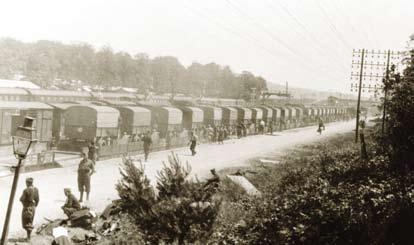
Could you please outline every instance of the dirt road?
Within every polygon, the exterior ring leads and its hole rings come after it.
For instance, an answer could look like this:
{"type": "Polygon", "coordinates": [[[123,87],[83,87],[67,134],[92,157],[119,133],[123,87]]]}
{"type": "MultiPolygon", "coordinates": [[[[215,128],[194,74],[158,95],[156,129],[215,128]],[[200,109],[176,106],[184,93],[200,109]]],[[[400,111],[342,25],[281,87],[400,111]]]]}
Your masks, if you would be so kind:
{"type": "MultiPolygon", "coordinates": [[[[252,136],[242,139],[226,141],[224,145],[209,144],[197,146],[198,154],[194,157],[190,155],[190,151],[186,148],[175,149],[173,152],[177,153],[182,162],[188,161],[192,169],[192,174],[202,178],[208,175],[211,168],[221,169],[221,168],[244,165],[249,158],[263,156],[267,153],[278,151],[282,152],[298,144],[309,143],[327,137],[353,130],[356,122],[352,121],[327,124],[326,130],[319,136],[316,131],[316,126],[289,130],[269,135],[252,136]]],[[[62,188],[69,187],[78,195],[76,178],[77,174],[77,166],[73,165],[62,168],[22,174],[19,180],[10,227],[10,236],[24,236],[24,231],[21,227],[21,211],[22,207],[19,201],[20,196],[25,185],[25,177],[34,177],[34,185],[40,190],[40,204],[36,211],[35,222],[36,226],[44,222],[44,217],[51,219],[64,217],[63,213],[60,208],[63,204],[65,199],[62,188]]],[[[97,162],[97,174],[92,176],[92,187],[89,205],[99,212],[113,199],[118,198],[114,186],[120,177],[118,168],[121,162],[119,158],[97,162]]],[[[151,153],[149,161],[145,165],[147,176],[154,182],[156,178],[156,173],[160,170],[170,151],[151,153]]],[[[12,182],[12,177],[0,178],[0,228],[2,229],[12,182]]]]}

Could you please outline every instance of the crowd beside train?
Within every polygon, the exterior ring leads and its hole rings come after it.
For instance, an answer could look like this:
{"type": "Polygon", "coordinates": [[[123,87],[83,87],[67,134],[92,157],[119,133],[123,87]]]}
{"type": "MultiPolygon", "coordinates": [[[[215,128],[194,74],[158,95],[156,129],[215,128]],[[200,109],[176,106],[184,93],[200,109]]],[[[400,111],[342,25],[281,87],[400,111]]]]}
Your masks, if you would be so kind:
{"type": "Polygon", "coordinates": [[[150,102],[141,98],[133,97],[128,98],[125,94],[108,93],[106,98],[98,99],[77,93],[71,94],[67,91],[51,93],[47,91],[30,91],[30,101],[19,101],[11,100],[11,91],[5,91],[8,95],[0,104],[0,145],[11,145],[11,138],[26,115],[35,118],[36,136],[41,149],[48,149],[52,147],[66,151],[78,151],[92,142],[100,148],[99,157],[108,157],[127,152],[143,152],[143,140],[146,134],[151,138],[151,150],[164,150],[187,145],[192,134],[196,136],[201,143],[214,142],[222,144],[224,140],[232,138],[239,138],[255,134],[260,134],[317,124],[320,119],[326,122],[350,119],[355,113],[352,108],[341,106],[312,105],[308,106],[300,105],[264,105],[246,106],[243,101],[226,99],[199,99],[185,105],[162,97],[157,97],[150,102]]]}
{"type": "MultiPolygon", "coordinates": [[[[251,108],[235,107],[231,106],[227,107],[200,106],[200,111],[204,112],[203,109],[217,110],[221,110],[221,117],[214,118],[210,117],[201,117],[195,113],[199,108],[195,106],[190,106],[194,110],[179,109],[183,107],[176,107],[180,110],[175,111],[171,110],[165,110],[168,115],[161,116],[158,108],[153,111],[149,110],[151,114],[155,114],[158,121],[149,121],[145,127],[126,130],[122,117],[119,121],[120,128],[116,134],[103,136],[98,134],[86,140],[94,143],[100,149],[98,155],[104,157],[129,152],[144,152],[147,156],[148,147],[145,142],[150,140],[151,150],[161,150],[184,146],[191,143],[192,139],[196,136],[198,143],[214,143],[223,144],[224,140],[240,138],[257,134],[271,134],[277,131],[304,126],[313,125],[317,126],[327,122],[351,119],[352,113],[349,109],[345,108],[325,107],[327,108],[308,108],[282,107],[275,108],[268,106],[261,108],[262,112],[267,109],[267,113],[259,113],[259,118],[248,116],[253,114],[246,113],[251,108]],[[226,114],[226,110],[237,112],[242,115],[241,111],[244,111],[244,117],[240,116],[236,113],[232,118],[230,114],[226,114]],[[167,120],[167,124],[159,121],[160,117],[167,120]],[[295,116],[292,116],[292,111],[298,112],[295,116]],[[178,113],[178,121],[174,119],[177,115],[173,113],[178,113]],[[276,114],[269,115],[270,110],[276,114]]],[[[82,137],[88,137],[82,130],[82,137]]],[[[64,132],[71,132],[67,128],[64,132]]],[[[202,113],[203,116],[209,113],[202,113]]],[[[73,142],[74,138],[70,140],[73,142]]]]}

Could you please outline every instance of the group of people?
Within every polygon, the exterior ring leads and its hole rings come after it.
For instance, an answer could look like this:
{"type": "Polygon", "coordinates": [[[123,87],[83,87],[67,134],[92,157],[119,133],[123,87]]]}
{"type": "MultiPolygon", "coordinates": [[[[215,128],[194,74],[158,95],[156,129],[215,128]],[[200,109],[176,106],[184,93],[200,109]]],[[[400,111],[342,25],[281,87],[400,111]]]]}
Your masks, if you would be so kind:
{"type": "MultiPolygon", "coordinates": [[[[91,177],[95,172],[95,160],[91,160],[96,157],[96,152],[92,151],[88,153],[82,152],[82,159],[79,163],[77,173],[78,173],[77,178],[78,188],[80,195],[79,200],[74,196],[70,188],[64,188],[64,195],[66,196],[66,200],[63,206],[61,207],[63,211],[69,218],[77,211],[81,210],[82,206],[81,205],[84,199],[84,193],[86,193],[86,200],[89,200],[89,196],[91,188],[91,177]]],[[[23,192],[21,196],[20,200],[23,206],[22,213],[22,227],[26,230],[27,234],[27,239],[30,240],[32,231],[34,229],[33,224],[36,208],[38,205],[40,200],[39,195],[39,190],[33,185],[34,180],[30,177],[26,179],[26,187],[23,192]]],[[[92,143],[90,147],[92,147],[92,143]]]]}

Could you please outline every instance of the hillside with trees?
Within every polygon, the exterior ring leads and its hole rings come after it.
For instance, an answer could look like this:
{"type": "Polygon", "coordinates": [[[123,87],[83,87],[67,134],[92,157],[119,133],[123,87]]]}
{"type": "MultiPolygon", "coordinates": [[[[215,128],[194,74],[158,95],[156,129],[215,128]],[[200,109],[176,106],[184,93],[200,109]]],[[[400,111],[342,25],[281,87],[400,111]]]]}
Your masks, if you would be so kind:
{"type": "Polygon", "coordinates": [[[266,80],[247,71],[237,74],[232,71],[229,66],[222,66],[214,63],[202,64],[194,62],[188,67],[183,66],[175,56],[164,56],[151,58],[145,53],[132,54],[125,52],[115,52],[107,46],[97,50],[92,45],[84,43],[76,44],[67,44],[51,41],[40,41],[33,43],[26,43],[12,39],[0,39],[0,78],[11,79],[17,74],[22,75],[25,79],[36,83],[45,88],[55,85],[61,81],[80,81],[84,84],[106,88],[113,86],[121,86],[138,88],[140,92],[151,91],[157,93],[182,93],[195,96],[208,96],[234,98],[249,98],[253,87],[258,94],[267,87],[266,80]]]}

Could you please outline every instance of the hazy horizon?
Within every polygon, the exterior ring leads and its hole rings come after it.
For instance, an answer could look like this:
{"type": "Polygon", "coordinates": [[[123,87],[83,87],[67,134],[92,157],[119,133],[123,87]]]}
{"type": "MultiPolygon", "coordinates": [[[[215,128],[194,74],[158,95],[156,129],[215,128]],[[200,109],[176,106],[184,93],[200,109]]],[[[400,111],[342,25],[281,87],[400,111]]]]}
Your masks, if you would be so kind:
{"type": "Polygon", "coordinates": [[[95,0],[86,2],[77,0],[61,2],[46,0],[40,1],[21,1],[4,2],[0,12],[0,36],[11,38],[26,42],[41,40],[57,41],[67,43],[86,42],[98,49],[108,45],[116,51],[125,51],[131,53],[146,53],[151,57],[168,55],[177,57],[183,65],[188,66],[193,62],[206,63],[214,63],[230,66],[234,72],[250,71],[265,78],[268,82],[283,85],[287,80],[290,86],[317,90],[350,93],[350,80],[352,48],[383,49],[402,50],[409,36],[414,30],[413,2],[407,0],[389,1],[324,0],[292,1],[281,0],[241,1],[230,0],[194,1],[185,0],[169,1],[165,0],[117,1],[110,0],[105,2],[95,0]]]}

